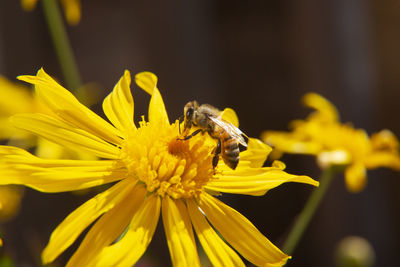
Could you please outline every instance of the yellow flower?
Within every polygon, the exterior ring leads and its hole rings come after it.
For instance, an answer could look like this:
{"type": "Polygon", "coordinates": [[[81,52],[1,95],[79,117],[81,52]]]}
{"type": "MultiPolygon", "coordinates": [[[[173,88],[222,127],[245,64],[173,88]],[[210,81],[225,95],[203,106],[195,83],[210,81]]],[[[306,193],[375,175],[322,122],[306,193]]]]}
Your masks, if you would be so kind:
{"type": "MultiPolygon", "coordinates": [[[[0,99],[0,140],[8,141],[8,144],[20,146],[28,149],[29,148],[36,147],[35,152],[39,157],[50,158],[64,158],[71,157],[83,159],[94,159],[93,156],[80,152],[74,152],[65,147],[60,146],[52,142],[50,142],[42,138],[37,138],[37,136],[22,130],[16,128],[10,121],[10,116],[21,113],[42,113],[52,116],[56,116],[53,112],[38,100],[36,96],[32,92],[31,88],[9,81],[6,77],[0,76],[0,95],[2,96],[0,99]]],[[[79,90],[86,90],[86,88],[84,87],[79,90]]]]}
{"type": "Polygon", "coordinates": [[[265,142],[273,146],[278,150],[285,153],[308,154],[315,155],[321,168],[325,168],[334,165],[344,165],[346,186],[350,192],[359,192],[366,186],[366,170],[381,167],[388,167],[396,170],[400,170],[399,142],[395,135],[388,130],[383,130],[374,134],[369,138],[367,133],[362,129],[356,129],[350,124],[344,124],[340,123],[337,109],[327,100],[318,94],[310,93],[304,96],[303,100],[305,105],[316,110],[304,120],[296,120],[291,123],[291,132],[269,131],[262,132],[261,139],[265,142]]]}
{"type": "Polygon", "coordinates": [[[15,115],[12,120],[15,125],[62,145],[94,154],[104,160],[52,160],[39,158],[19,148],[7,146],[0,147],[0,184],[22,184],[43,192],[59,192],[77,190],[114,182],[113,186],[88,201],[74,211],[55,229],[41,257],[45,264],[51,262],[73,243],[86,228],[93,224],[66,266],[131,266],[136,263],[145,251],[153,235],[161,213],[173,266],[200,266],[193,229],[213,265],[220,266],[245,266],[240,257],[231,247],[256,266],[282,266],[289,257],[272,244],[247,218],[214,197],[223,192],[258,196],[285,182],[299,182],[314,185],[319,183],[306,176],[296,176],[284,172],[284,164],[278,161],[271,167],[261,167],[271,149],[259,140],[250,138],[247,150],[240,154],[240,161],[236,170],[231,170],[220,161],[216,168],[212,167],[213,150],[217,144],[207,135],[198,135],[186,141],[179,140],[179,121],[169,122],[161,94],[156,86],[157,80],[155,75],[148,72],[137,74],[136,83],[151,95],[147,122],[143,116],[138,128],[133,122],[134,103],[129,87],[132,78],[127,70],[103,103],[103,111],[113,126],[81,104],[71,93],[58,84],[41,69],[36,76],[21,76],[20,79],[35,85],[37,95],[58,117],[53,117],[42,114],[15,115]]]}
{"type": "Polygon", "coordinates": [[[29,91],[29,88],[19,85],[10,81],[4,77],[0,75],[0,93],[2,97],[0,99],[0,139],[25,139],[28,143],[32,143],[31,135],[24,131],[18,130],[9,122],[9,116],[19,113],[23,113],[34,112],[36,109],[36,101],[33,100],[33,97],[29,91]]]}
{"type": "Polygon", "coordinates": [[[14,218],[18,213],[20,209],[21,200],[23,196],[24,191],[21,187],[17,186],[9,185],[11,186],[0,186],[0,222],[5,222],[10,220],[14,218]]]}
{"type": "MultiPolygon", "coordinates": [[[[37,138],[37,136],[22,130],[15,128],[10,121],[10,116],[21,113],[42,113],[54,116],[52,112],[37,100],[33,94],[31,88],[9,81],[6,77],[0,76],[0,107],[0,141],[7,141],[8,144],[21,146],[27,149],[31,149],[34,147],[35,154],[44,158],[65,158],[88,159],[95,159],[94,156],[78,151],[76,152],[42,138],[37,138]]],[[[23,187],[14,186],[0,186],[0,222],[10,221],[18,214],[24,193],[23,187]]],[[[80,194],[85,191],[79,191],[80,194]]]]}
{"type": "MultiPolygon", "coordinates": [[[[60,0],[62,5],[64,9],[64,13],[67,20],[70,25],[77,25],[79,22],[81,18],[81,5],[80,0],[60,0]]],[[[23,9],[27,11],[30,11],[34,9],[38,1],[39,0],[21,0],[21,4],[23,9]]]]}

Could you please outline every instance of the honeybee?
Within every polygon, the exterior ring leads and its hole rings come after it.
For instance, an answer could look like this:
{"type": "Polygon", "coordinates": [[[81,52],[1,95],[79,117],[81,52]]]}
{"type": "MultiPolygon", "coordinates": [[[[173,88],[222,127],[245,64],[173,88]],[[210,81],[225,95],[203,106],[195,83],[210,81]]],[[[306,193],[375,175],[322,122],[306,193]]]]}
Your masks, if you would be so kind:
{"type": "Polygon", "coordinates": [[[214,168],[217,166],[220,154],[225,164],[233,170],[237,167],[239,160],[239,151],[240,153],[239,145],[241,145],[244,149],[247,148],[247,138],[242,131],[232,124],[222,118],[222,112],[216,108],[208,104],[199,105],[197,101],[191,101],[186,104],[184,108],[184,123],[183,140],[187,140],[201,132],[203,135],[206,131],[212,138],[219,140],[217,146],[214,150],[214,155],[212,163],[214,168]],[[192,126],[200,128],[188,135],[192,126]]]}

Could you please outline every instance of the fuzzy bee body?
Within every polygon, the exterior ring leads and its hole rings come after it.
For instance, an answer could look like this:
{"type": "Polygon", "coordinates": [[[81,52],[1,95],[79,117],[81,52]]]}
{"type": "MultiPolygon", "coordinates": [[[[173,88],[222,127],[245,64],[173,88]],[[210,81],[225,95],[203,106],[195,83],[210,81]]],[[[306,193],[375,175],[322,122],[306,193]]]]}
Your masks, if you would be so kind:
{"type": "Polygon", "coordinates": [[[239,154],[240,153],[239,144],[247,148],[247,144],[244,138],[244,134],[236,127],[227,121],[226,121],[221,118],[221,111],[210,105],[206,104],[200,105],[200,107],[196,101],[191,101],[186,104],[184,110],[184,135],[186,140],[201,132],[207,132],[211,138],[218,139],[218,144],[214,151],[213,165],[214,169],[218,163],[220,154],[226,165],[232,169],[236,168],[239,162],[240,157],[239,154]],[[197,126],[199,129],[189,135],[188,134],[192,126],[197,126]]]}

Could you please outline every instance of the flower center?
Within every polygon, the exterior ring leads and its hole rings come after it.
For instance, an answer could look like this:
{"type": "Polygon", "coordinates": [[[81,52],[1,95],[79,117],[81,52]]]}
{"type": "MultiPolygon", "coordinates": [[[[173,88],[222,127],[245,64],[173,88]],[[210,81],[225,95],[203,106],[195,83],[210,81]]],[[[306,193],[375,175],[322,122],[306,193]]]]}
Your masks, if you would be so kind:
{"type": "Polygon", "coordinates": [[[212,153],[213,147],[212,143],[206,141],[209,137],[198,135],[188,140],[179,140],[179,126],[178,121],[170,125],[164,125],[142,121],[138,130],[130,133],[123,144],[121,152],[121,157],[127,168],[129,174],[145,184],[149,192],[153,192],[163,196],[167,194],[176,199],[181,198],[188,198],[197,195],[203,190],[203,186],[213,177],[214,171],[212,164],[212,153]]]}

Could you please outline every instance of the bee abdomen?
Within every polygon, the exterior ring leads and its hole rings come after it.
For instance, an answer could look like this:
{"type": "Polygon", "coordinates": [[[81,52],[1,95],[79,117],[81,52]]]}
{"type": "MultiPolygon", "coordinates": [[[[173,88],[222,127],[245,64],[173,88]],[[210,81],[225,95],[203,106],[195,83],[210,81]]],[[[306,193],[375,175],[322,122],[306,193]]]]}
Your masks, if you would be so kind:
{"type": "Polygon", "coordinates": [[[239,160],[239,153],[240,153],[238,145],[236,141],[229,136],[231,138],[224,138],[225,142],[223,145],[223,150],[222,157],[226,165],[228,165],[231,169],[235,169],[237,167],[239,160]]]}

